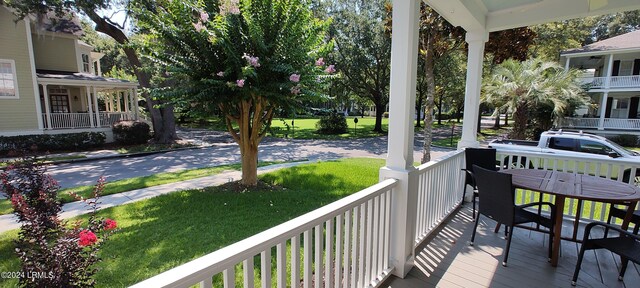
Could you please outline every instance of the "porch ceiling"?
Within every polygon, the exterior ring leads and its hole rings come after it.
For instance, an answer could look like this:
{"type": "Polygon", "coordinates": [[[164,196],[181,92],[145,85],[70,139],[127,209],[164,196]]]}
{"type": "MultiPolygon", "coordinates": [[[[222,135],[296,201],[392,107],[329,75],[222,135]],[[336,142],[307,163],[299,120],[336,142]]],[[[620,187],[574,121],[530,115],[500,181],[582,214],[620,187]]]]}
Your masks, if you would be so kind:
{"type": "Polygon", "coordinates": [[[455,26],[461,26],[467,31],[497,31],[556,21],[617,12],[640,9],[640,1],[636,0],[514,0],[507,1],[496,0],[423,0],[455,26]]]}

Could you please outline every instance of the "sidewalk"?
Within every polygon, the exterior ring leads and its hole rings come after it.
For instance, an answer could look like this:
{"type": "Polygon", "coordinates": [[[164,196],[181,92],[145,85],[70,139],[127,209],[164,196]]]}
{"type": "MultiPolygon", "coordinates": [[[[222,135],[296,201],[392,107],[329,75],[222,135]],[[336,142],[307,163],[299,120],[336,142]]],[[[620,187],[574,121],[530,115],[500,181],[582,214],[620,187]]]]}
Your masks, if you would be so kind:
{"type": "MultiPolygon", "coordinates": [[[[229,171],[214,175],[178,182],[166,184],[115,194],[104,196],[100,198],[100,209],[103,209],[135,202],[178,191],[196,189],[202,189],[208,187],[215,186],[241,179],[241,171],[229,171]]],[[[90,212],[87,206],[84,202],[78,201],[69,203],[63,205],[61,219],[68,219],[80,215],[86,214],[90,212]]],[[[20,226],[14,214],[0,215],[0,233],[10,230],[19,228],[20,226]]],[[[271,165],[258,168],[258,175],[278,170],[283,168],[287,168],[310,163],[314,161],[306,161],[302,162],[294,162],[271,165]]]]}

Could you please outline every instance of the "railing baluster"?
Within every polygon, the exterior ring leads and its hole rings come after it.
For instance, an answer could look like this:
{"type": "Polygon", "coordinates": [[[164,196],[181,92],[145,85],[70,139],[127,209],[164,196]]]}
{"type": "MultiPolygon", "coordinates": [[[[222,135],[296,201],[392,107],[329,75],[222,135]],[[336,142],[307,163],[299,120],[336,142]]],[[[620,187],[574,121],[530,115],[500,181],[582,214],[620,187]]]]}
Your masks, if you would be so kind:
{"type": "Polygon", "coordinates": [[[358,252],[359,248],[358,245],[359,239],[358,235],[359,227],[359,221],[360,215],[359,217],[360,206],[356,206],[353,210],[354,211],[353,218],[353,225],[351,233],[352,233],[352,241],[351,272],[351,287],[357,287],[358,275],[358,252]]]}
{"type": "Polygon", "coordinates": [[[336,242],[335,251],[335,272],[334,274],[335,278],[333,286],[338,288],[343,286],[341,285],[342,271],[342,266],[343,240],[344,242],[343,233],[343,214],[339,214],[336,218],[336,235],[335,244],[336,242]]]}
{"type": "Polygon", "coordinates": [[[312,239],[310,230],[304,231],[304,262],[303,266],[304,266],[303,276],[304,288],[309,288],[313,287],[312,282],[312,271],[313,273],[312,266],[313,259],[312,248],[312,239]]]}
{"type": "Polygon", "coordinates": [[[373,216],[372,245],[374,248],[372,255],[371,262],[370,260],[371,265],[372,275],[374,279],[376,278],[379,273],[382,269],[378,264],[378,257],[380,249],[377,247],[380,247],[379,238],[379,226],[380,216],[379,218],[380,210],[380,202],[379,197],[374,198],[373,208],[374,208],[373,216]]]}
{"type": "Polygon", "coordinates": [[[235,288],[235,266],[231,266],[223,271],[223,276],[224,288],[235,288]]]}
{"type": "Polygon", "coordinates": [[[323,242],[322,244],[323,229],[322,225],[317,225],[315,228],[315,274],[314,272],[315,280],[315,287],[322,287],[323,267],[322,259],[323,253],[323,242]]]}
{"type": "Polygon", "coordinates": [[[360,207],[361,207],[360,216],[360,220],[359,243],[359,267],[357,275],[358,275],[358,282],[357,287],[363,287],[364,285],[365,269],[366,251],[365,247],[368,240],[367,237],[367,221],[366,217],[367,213],[367,203],[363,203],[360,207]]]}
{"type": "Polygon", "coordinates": [[[351,242],[351,237],[352,231],[351,222],[353,210],[348,210],[345,214],[345,225],[344,236],[345,244],[344,242],[343,264],[344,266],[343,271],[343,275],[344,279],[341,284],[349,288],[351,275],[350,270],[350,260],[351,252],[350,254],[351,242]]]}
{"type": "Polygon", "coordinates": [[[253,257],[249,257],[249,258],[243,261],[243,272],[244,288],[253,288],[254,286],[254,261],[253,257]]]}
{"type": "Polygon", "coordinates": [[[261,284],[262,288],[266,288],[271,287],[271,249],[269,248],[261,253],[261,284]]]}
{"type": "Polygon", "coordinates": [[[291,238],[291,287],[299,287],[300,277],[300,240],[299,235],[296,235],[291,238]]]}
{"type": "MultiPolygon", "coordinates": [[[[334,237],[333,218],[325,222],[325,275],[324,286],[327,288],[333,288],[332,282],[334,269],[334,256],[333,258],[334,237]]],[[[336,269],[340,269],[336,265],[336,269]]]]}
{"type": "MultiPolygon", "coordinates": [[[[287,288],[287,282],[286,249],[286,241],[283,243],[278,243],[276,253],[277,278],[277,282],[278,288],[287,288]]],[[[295,267],[290,268],[293,270],[295,267]]]]}

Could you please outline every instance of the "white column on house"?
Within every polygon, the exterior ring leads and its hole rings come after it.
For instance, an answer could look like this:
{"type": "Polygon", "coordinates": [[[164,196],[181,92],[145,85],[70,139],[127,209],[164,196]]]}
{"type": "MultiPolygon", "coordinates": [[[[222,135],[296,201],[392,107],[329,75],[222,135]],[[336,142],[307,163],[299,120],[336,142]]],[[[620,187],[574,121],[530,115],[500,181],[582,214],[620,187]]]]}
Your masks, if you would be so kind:
{"type": "Polygon", "coordinates": [[[97,91],[95,86],[92,87],[93,98],[94,102],[93,103],[95,107],[96,123],[96,127],[101,127],[100,114],[97,97],[98,99],[97,91]]]}
{"type": "Polygon", "coordinates": [[[46,125],[45,126],[46,129],[52,129],[51,114],[51,108],[50,104],[48,91],[47,84],[42,84],[44,96],[45,114],[47,121],[46,125]]]}
{"type": "Polygon", "coordinates": [[[465,40],[468,44],[468,54],[466,79],[465,98],[463,123],[461,140],[458,144],[458,148],[473,147],[478,147],[479,143],[477,140],[477,128],[479,112],[480,96],[482,79],[483,63],[484,47],[489,37],[489,33],[483,29],[476,31],[467,31],[465,40]]]}
{"type": "Polygon", "coordinates": [[[137,88],[134,88],[133,90],[134,108],[134,120],[138,120],[139,105],[138,101],[139,102],[137,91],[137,88]]]}
{"type": "Polygon", "coordinates": [[[130,90],[125,90],[124,92],[123,90],[124,98],[124,112],[128,112],[130,111],[129,106],[130,108],[130,103],[131,99],[130,90]]]}
{"type": "Polygon", "coordinates": [[[413,165],[414,115],[416,92],[416,80],[418,44],[419,0],[407,0],[405,1],[394,1],[392,45],[391,66],[388,151],[385,167],[380,169],[380,180],[391,178],[399,180],[398,184],[393,190],[392,197],[391,218],[390,263],[395,267],[394,274],[399,277],[405,277],[414,265],[414,249],[417,191],[417,179],[413,165]]]}
{"type": "Polygon", "coordinates": [[[603,93],[602,100],[600,107],[600,116],[599,121],[598,130],[604,130],[605,119],[605,115],[608,108],[607,106],[608,90],[609,92],[611,78],[613,67],[613,54],[609,54],[606,59],[607,63],[607,69],[606,67],[604,78],[606,76],[604,86],[605,92],[603,93]]]}
{"type": "Polygon", "coordinates": [[[94,115],[93,110],[92,103],[91,91],[89,86],[86,87],[86,89],[87,103],[89,115],[90,122],[90,126],[93,128],[96,127],[93,115],[94,115]]]}
{"type": "Polygon", "coordinates": [[[570,63],[571,57],[566,57],[565,70],[566,71],[568,71],[570,67],[570,63]]]}
{"type": "Polygon", "coordinates": [[[117,112],[122,112],[121,105],[121,92],[119,91],[118,90],[116,99],[117,103],[116,101],[117,112]]]}

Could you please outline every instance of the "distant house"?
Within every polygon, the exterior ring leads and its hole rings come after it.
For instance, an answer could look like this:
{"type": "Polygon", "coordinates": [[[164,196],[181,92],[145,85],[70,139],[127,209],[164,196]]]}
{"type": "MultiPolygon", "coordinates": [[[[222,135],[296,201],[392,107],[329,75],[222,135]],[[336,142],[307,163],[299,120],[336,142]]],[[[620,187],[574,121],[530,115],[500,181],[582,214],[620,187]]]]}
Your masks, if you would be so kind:
{"type": "Polygon", "coordinates": [[[15,17],[8,8],[0,6],[0,136],[73,133],[80,132],[105,132],[108,141],[112,139],[111,126],[115,121],[137,119],[138,104],[137,91],[138,83],[118,79],[103,77],[100,65],[102,54],[94,52],[92,47],[78,39],[82,32],[76,21],[47,17],[40,20],[41,25],[35,25],[31,18],[14,22],[15,17]]]}
{"type": "Polygon", "coordinates": [[[578,112],[579,114],[574,117],[566,117],[560,123],[563,128],[593,129],[602,134],[610,133],[617,134],[621,132],[640,134],[640,30],[614,37],[585,46],[581,48],[561,52],[561,62],[568,68],[580,69],[584,71],[583,83],[587,85],[592,104],[578,112]]]}

